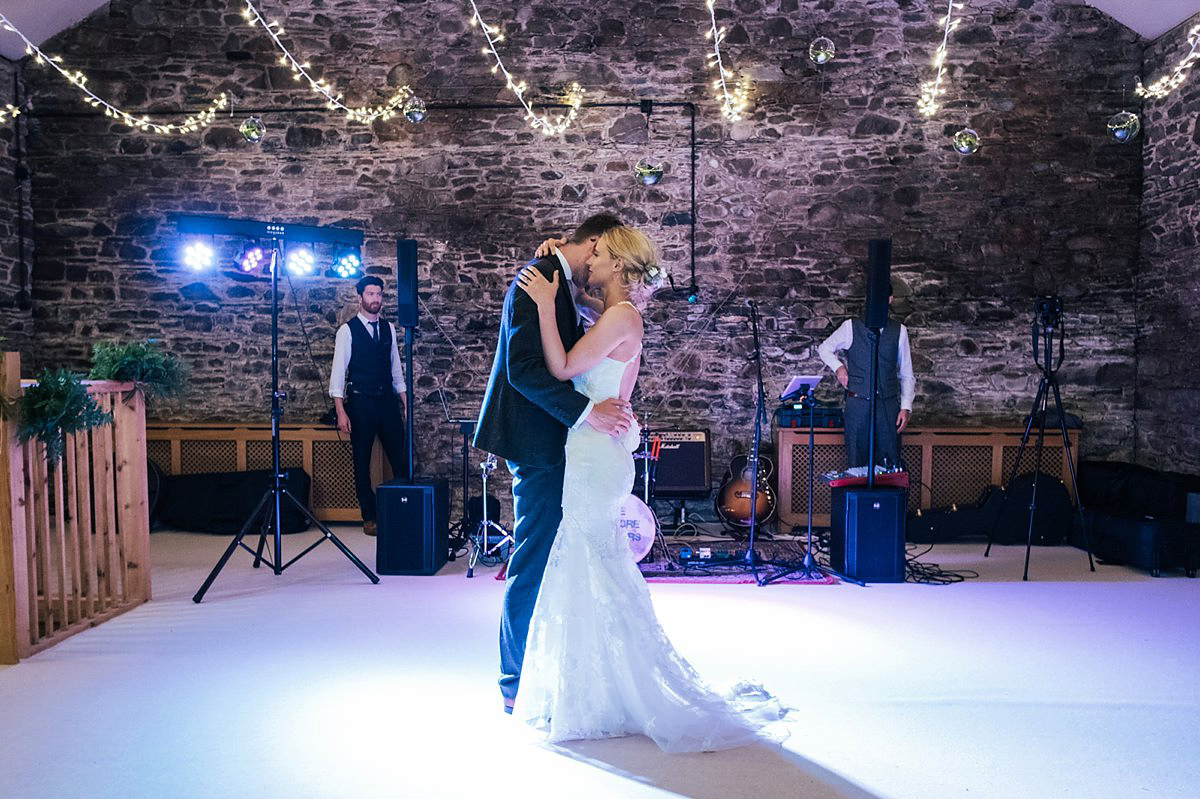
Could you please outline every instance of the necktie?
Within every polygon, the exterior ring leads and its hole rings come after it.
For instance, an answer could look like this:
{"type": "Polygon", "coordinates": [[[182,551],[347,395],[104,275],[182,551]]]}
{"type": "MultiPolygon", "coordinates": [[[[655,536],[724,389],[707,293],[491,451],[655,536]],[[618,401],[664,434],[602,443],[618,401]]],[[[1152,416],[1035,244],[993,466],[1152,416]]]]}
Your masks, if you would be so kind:
{"type": "Polygon", "coordinates": [[[378,320],[369,322],[372,328],[372,336],[375,341],[379,340],[378,320]]]}

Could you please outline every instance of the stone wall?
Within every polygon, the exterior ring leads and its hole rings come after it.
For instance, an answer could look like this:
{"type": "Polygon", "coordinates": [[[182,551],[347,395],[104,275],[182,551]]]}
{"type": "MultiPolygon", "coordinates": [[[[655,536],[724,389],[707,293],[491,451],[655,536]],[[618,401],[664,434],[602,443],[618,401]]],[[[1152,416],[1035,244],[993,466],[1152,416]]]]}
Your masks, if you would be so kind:
{"type": "MultiPolygon", "coordinates": [[[[1200,327],[1200,278],[1196,266],[1200,253],[1197,237],[1200,224],[1200,190],[1195,177],[1200,166],[1200,86],[1193,77],[1165,100],[1146,102],[1143,113],[1145,158],[1138,293],[1137,460],[1155,468],[1200,473],[1200,365],[1186,353],[1190,336],[1200,327]]],[[[1147,82],[1167,73],[1188,51],[1186,32],[1200,21],[1199,14],[1147,48],[1145,59],[1147,82]]]]}
{"type": "MultiPolygon", "coordinates": [[[[18,138],[24,121],[10,119],[0,126],[0,338],[0,349],[7,351],[22,351],[27,358],[32,355],[29,338],[32,327],[29,268],[32,242],[23,235],[21,220],[28,217],[28,181],[24,179],[22,143],[18,138]]],[[[18,96],[19,66],[0,56],[0,107],[21,104],[18,96]]]]}
{"type": "MultiPolygon", "coordinates": [[[[972,2],[950,49],[946,109],[929,123],[914,112],[919,85],[930,76],[943,2],[743,0],[717,4],[729,32],[724,54],[756,80],[751,118],[732,126],[721,119],[705,70],[704,3],[552,1],[496,6],[507,62],[539,98],[578,78],[592,102],[687,101],[697,103],[697,274],[701,301],[690,305],[682,292],[661,291],[649,310],[643,377],[635,403],[655,426],[699,426],[716,430],[715,470],[750,442],[753,391],[747,297],[761,307],[766,392],[774,396],[792,375],[820,368],[814,344],[862,306],[861,268],[870,237],[895,238],[896,313],[910,326],[919,386],[915,423],[1019,424],[1038,383],[1028,351],[1033,297],[1057,292],[1066,302],[1071,337],[1062,377],[1066,405],[1086,420],[1085,451],[1095,457],[1130,457],[1133,449],[1134,287],[1142,164],[1138,147],[1108,142],[1103,124],[1141,64],[1142,41],[1081,1],[972,2]],[[951,150],[948,135],[967,124],[980,132],[985,145],[970,158],[951,150]],[[806,57],[808,42],[821,34],[834,38],[839,56],[819,71],[806,57]]],[[[220,89],[237,94],[234,113],[203,134],[172,141],[137,133],[91,113],[68,87],[31,66],[26,77],[39,106],[29,131],[36,225],[35,308],[40,362],[86,366],[94,339],[154,337],[192,362],[195,393],[188,401],[151,409],[157,416],[191,420],[266,418],[269,352],[265,284],[224,270],[198,277],[181,266],[171,213],[185,211],[358,227],[369,235],[365,256],[372,271],[393,275],[395,237],[418,238],[423,321],[416,349],[417,408],[423,423],[417,456],[426,473],[455,475],[456,427],[442,423],[441,387],[454,414],[474,414],[485,384],[504,286],[538,241],[599,210],[613,210],[657,239],[680,288],[688,285],[689,119],[685,108],[659,108],[648,123],[636,108],[586,108],[568,135],[548,139],[528,129],[516,111],[462,108],[467,103],[509,102],[458,2],[286,3],[286,39],[353,102],[377,102],[406,80],[435,108],[419,127],[398,120],[358,126],[320,109],[280,66],[268,41],[223,0],[116,0],[52,44],[91,77],[90,86],[133,108],[195,108],[220,89]],[[652,189],[634,185],[630,168],[646,154],[665,162],[666,176],[652,189]],[[253,107],[271,128],[260,145],[244,143],[235,126],[253,107]]],[[[354,309],[351,287],[324,278],[299,282],[287,296],[282,335],[291,418],[312,419],[326,407],[323,384],[336,324],[354,309]],[[312,336],[310,362],[297,317],[312,336]]],[[[218,241],[228,263],[237,243],[218,241]]]]}

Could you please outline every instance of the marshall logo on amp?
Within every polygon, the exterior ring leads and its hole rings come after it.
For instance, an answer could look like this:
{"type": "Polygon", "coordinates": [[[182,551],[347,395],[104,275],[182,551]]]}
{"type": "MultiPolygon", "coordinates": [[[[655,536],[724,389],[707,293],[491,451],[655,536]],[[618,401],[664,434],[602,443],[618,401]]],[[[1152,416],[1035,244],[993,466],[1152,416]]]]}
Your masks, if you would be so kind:
{"type": "MultiPolygon", "coordinates": [[[[708,430],[667,429],[645,431],[650,439],[658,438],[662,441],[656,470],[652,473],[655,479],[654,495],[663,498],[703,498],[709,496],[711,487],[710,439],[708,430]]],[[[642,484],[644,460],[638,459],[636,463],[637,474],[634,485],[636,492],[642,484]]]]}

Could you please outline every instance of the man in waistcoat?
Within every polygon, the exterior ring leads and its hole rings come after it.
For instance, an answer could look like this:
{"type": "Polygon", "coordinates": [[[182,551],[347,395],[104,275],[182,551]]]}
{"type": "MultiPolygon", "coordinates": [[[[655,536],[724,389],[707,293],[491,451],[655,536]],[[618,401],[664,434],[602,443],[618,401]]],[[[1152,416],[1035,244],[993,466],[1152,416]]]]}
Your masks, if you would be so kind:
{"type": "Polygon", "coordinates": [[[376,535],[376,499],[370,473],[370,463],[374,440],[378,437],[396,478],[408,479],[405,440],[405,385],[395,329],[391,322],[380,318],[383,302],[383,282],[379,277],[365,276],[357,282],[356,289],[360,297],[360,312],[337,330],[329,393],[334,400],[339,431],[350,436],[356,494],[362,516],[364,533],[376,535]]]}
{"type": "MultiPolygon", "coordinates": [[[[869,392],[871,368],[871,344],[868,329],[862,319],[845,320],[818,348],[819,357],[836,375],[837,380],[845,390],[845,442],[849,467],[867,466],[869,458],[869,392]]],[[[890,318],[879,339],[876,405],[876,465],[900,466],[899,434],[907,427],[912,411],[915,389],[908,332],[905,326],[890,318]]],[[[894,297],[889,290],[889,306],[894,297]]]]}

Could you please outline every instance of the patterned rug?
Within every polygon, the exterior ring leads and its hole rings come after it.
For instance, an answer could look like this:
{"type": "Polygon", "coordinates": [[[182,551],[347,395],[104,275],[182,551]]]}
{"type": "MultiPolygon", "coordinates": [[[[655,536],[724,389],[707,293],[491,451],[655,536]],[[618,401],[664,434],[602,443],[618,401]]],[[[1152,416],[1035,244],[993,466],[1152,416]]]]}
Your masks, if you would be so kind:
{"type": "MultiPolygon", "coordinates": [[[[751,584],[756,582],[755,576],[745,560],[746,542],[723,540],[666,539],[666,553],[661,538],[646,558],[637,565],[648,583],[751,584]]],[[[771,584],[814,585],[837,584],[836,578],[825,575],[810,579],[794,574],[777,577],[788,569],[787,564],[799,564],[803,557],[803,549],[791,541],[761,541],[754,544],[759,561],[774,561],[758,566],[759,579],[779,578],[771,584]]]]}

